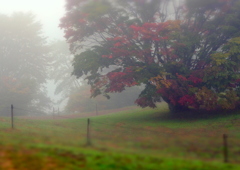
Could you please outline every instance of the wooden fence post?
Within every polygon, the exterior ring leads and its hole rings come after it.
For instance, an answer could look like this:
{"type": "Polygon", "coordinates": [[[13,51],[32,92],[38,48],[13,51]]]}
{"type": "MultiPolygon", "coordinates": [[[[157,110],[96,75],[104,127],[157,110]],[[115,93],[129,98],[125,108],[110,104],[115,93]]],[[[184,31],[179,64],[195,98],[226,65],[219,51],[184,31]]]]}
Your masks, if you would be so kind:
{"type": "Polygon", "coordinates": [[[87,124],[87,145],[90,146],[91,144],[90,131],[90,120],[88,117],[87,124]]]}
{"type": "Polygon", "coordinates": [[[53,106],[53,111],[52,116],[54,120],[54,116],[55,110],[53,106]]]}
{"type": "Polygon", "coordinates": [[[223,148],[224,162],[227,163],[228,161],[228,146],[227,139],[229,137],[225,134],[223,134],[223,148]]]}
{"type": "Polygon", "coordinates": [[[96,102],[96,115],[98,115],[98,106],[96,102]]]}
{"type": "Polygon", "coordinates": [[[12,129],[14,129],[14,125],[13,116],[13,105],[11,105],[11,125],[12,129]]]}

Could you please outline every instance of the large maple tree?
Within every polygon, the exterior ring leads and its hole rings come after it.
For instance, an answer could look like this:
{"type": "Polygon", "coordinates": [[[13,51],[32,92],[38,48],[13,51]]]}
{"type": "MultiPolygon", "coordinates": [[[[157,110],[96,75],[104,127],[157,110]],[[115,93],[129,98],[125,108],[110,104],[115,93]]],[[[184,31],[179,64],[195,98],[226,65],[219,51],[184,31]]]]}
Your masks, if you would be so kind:
{"type": "Polygon", "coordinates": [[[169,105],[172,112],[187,110],[190,108],[211,110],[220,109],[233,109],[238,106],[240,93],[239,89],[240,19],[240,0],[188,0],[184,1],[162,0],[66,0],[66,14],[61,20],[60,27],[64,29],[65,33],[65,37],[70,45],[70,49],[75,55],[73,63],[74,70],[73,74],[79,77],[85,76],[92,88],[92,96],[117,92],[121,92],[127,87],[145,85],[145,89],[141,93],[135,102],[142,107],[156,107],[155,103],[162,97],[169,105]],[[104,71],[111,66],[110,71],[104,71]]]}

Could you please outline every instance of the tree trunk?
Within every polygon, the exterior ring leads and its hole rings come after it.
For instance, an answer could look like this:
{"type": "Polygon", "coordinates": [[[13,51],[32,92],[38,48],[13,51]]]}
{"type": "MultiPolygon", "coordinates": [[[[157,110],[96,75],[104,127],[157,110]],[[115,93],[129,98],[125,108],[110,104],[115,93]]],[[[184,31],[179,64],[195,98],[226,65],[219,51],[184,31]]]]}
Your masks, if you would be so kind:
{"type": "Polygon", "coordinates": [[[189,110],[189,108],[185,106],[183,106],[179,104],[173,105],[172,103],[168,103],[168,106],[171,113],[175,113],[187,111],[189,110]]]}
{"type": "Polygon", "coordinates": [[[187,107],[179,104],[178,103],[175,105],[170,102],[171,101],[166,98],[162,97],[162,98],[168,105],[169,109],[171,113],[176,113],[181,112],[188,111],[191,110],[187,107]]]}

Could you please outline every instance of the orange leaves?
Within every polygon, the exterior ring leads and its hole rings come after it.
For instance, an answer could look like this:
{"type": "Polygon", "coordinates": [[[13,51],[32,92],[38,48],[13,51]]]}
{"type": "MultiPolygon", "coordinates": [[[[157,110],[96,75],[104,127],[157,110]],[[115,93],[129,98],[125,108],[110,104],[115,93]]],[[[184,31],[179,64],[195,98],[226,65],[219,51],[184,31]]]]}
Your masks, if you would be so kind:
{"type": "Polygon", "coordinates": [[[237,95],[236,91],[235,91],[231,89],[227,91],[225,92],[227,93],[223,93],[221,94],[219,99],[218,102],[223,109],[235,109],[236,105],[236,104],[239,100],[239,97],[237,95]]]}
{"type": "Polygon", "coordinates": [[[156,86],[157,89],[159,89],[163,87],[167,88],[171,88],[169,87],[173,84],[168,80],[166,80],[165,76],[159,75],[156,77],[152,77],[150,80],[151,84],[155,86],[156,86]]]}
{"type": "Polygon", "coordinates": [[[218,98],[216,94],[217,93],[215,93],[211,90],[204,86],[195,94],[197,100],[200,104],[200,107],[204,108],[202,109],[212,110],[216,109],[218,104],[218,98]]]}
{"type": "Polygon", "coordinates": [[[178,78],[179,79],[183,81],[187,81],[187,78],[183,76],[178,74],[177,72],[176,75],[178,78]]]}
{"type": "Polygon", "coordinates": [[[109,58],[110,59],[114,57],[111,55],[102,55],[102,58],[109,58]]]}
{"type": "Polygon", "coordinates": [[[169,25],[166,27],[170,30],[174,31],[175,30],[179,30],[180,29],[180,25],[181,21],[179,20],[169,20],[165,22],[169,25]]]}

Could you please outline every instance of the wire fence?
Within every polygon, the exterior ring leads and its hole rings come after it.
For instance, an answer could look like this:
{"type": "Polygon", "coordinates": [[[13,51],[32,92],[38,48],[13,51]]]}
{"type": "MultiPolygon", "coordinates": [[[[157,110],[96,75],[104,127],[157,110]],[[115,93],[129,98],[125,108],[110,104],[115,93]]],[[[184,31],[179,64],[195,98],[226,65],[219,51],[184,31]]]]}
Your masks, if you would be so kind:
{"type": "Polygon", "coordinates": [[[31,143],[40,143],[50,145],[57,145],[73,147],[80,147],[88,145],[104,149],[109,149],[120,150],[126,152],[143,153],[155,155],[160,155],[172,157],[181,157],[190,159],[213,160],[235,163],[240,162],[240,119],[234,116],[230,120],[219,121],[216,123],[209,122],[209,124],[199,127],[186,128],[179,124],[179,127],[174,128],[145,126],[129,126],[122,122],[109,123],[109,121],[100,120],[92,118],[91,119],[83,118],[75,119],[71,116],[59,115],[39,116],[16,116],[18,111],[25,111],[29,112],[30,110],[17,107],[11,110],[13,113],[13,119],[0,119],[2,122],[2,126],[19,130],[19,134],[17,137],[21,139],[20,142],[31,143]]]}

